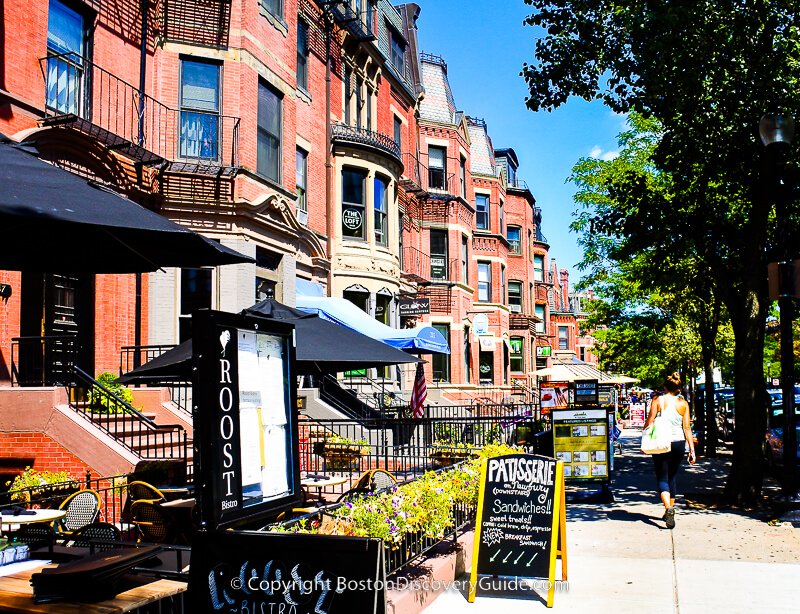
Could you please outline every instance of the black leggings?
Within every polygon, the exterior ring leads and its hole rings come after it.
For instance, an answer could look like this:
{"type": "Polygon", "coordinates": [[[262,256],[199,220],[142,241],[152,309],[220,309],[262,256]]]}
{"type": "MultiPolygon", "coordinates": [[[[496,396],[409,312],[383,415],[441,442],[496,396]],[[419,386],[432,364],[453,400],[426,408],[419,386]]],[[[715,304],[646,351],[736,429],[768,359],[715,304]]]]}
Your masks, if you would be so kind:
{"type": "Polygon", "coordinates": [[[674,499],[676,495],[676,485],[675,480],[677,473],[685,452],[685,440],[671,442],[671,451],[660,454],[656,454],[652,456],[657,480],[659,493],[669,491],[670,498],[674,499]]]}

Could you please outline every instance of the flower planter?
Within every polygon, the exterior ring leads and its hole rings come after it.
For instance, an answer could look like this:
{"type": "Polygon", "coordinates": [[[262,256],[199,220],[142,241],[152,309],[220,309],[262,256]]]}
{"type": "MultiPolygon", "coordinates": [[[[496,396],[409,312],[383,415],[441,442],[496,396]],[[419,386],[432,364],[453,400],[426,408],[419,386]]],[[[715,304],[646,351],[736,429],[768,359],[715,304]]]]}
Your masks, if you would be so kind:
{"type": "Polygon", "coordinates": [[[358,463],[359,459],[368,452],[368,447],[356,444],[340,443],[332,443],[323,441],[315,444],[315,453],[323,457],[327,468],[335,470],[349,469],[358,463]]]}
{"type": "Polygon", "coordinates": [[[80,490],[79,484],[61,484],[57,485],[44,485],[28,490],[30,499],[26,499],[26,502],[33,506],[39,506],[52,509],[57,508],[71,495],[80,490]]]}
{"type": "Polygon", "coordinates": [[[434,446],[429,455],[432,463],[435,468],[447,467],[467,459],[476,457],[479,454],[473,449],[450,447],[441,446],[441,447],[434,446]]]}

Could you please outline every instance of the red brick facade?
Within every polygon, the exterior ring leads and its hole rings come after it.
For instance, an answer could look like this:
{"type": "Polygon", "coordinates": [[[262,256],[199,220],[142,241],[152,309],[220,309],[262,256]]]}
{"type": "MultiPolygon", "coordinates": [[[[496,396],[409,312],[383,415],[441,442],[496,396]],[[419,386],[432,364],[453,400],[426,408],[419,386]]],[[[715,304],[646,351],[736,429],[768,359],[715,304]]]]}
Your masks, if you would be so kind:
{"type": "MultiPolygon", "coordinates": [[[[44,433],[29,432],[31,433],[0,433],[0,458],[11,458],[16,457],[33,458],[32,468],[40,471],[67,472],[75,479],[81,481],[85,479],[87,469],[96,478],[99,474],[44,433]]],[[[2,484],[0,489],[4,490],[2,484]]]]}

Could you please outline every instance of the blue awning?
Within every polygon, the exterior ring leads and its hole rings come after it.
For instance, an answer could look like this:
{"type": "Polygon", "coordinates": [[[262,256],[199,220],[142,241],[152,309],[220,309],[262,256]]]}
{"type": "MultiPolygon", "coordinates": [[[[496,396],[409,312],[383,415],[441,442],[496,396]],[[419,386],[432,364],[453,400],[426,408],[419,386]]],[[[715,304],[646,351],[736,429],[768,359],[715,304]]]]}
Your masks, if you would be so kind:
{"type": "Polygon", "coordinates": [[[449,354],[450,350],[447,342],[443,335],[433,327],[425,326],[409,329],[397,329],[387,326],[371,317],[348,300],[340,298],[297,295],[296,307],[304,311],[317,314],[322,318],[344,326],[392,346],[414,353],[434,353],[449,354]]]}

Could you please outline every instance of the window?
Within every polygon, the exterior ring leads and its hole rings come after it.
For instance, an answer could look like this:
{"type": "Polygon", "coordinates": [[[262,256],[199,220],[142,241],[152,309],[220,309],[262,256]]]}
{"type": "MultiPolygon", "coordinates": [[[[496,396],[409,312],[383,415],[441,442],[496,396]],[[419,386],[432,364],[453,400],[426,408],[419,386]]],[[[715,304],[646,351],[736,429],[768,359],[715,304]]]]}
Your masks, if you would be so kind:
{"type": "Polygon", "coordinates": [[[375,319],[387,326],[391,323],[389,321],[390,313],[390,305],[392,298],[391,296],[378,293],[375,297],[375,319]]]}
{"type": "Polygon", "coordinates": [[[402,120],[398,117],[394,115],[394,131],[393,133],[395,142],[402,153],[402,120]]]}
{"type": "Polygon", "coordinates": [[[398,211],[398,251],[400,270],[404,272],[404,251],[403,236],[404,216],[402,211],[398,211]]]}
{"type": "Polygon", "coordinates": [[[356,106],[355,112],[356,128],[359,129],[362,127],[362,109],[364,105],[363,94],[364,83],[361,78],[357,78],[355,90],[356,106]]]}
{"type": "Polygon", "coordinates": [[[489,217],[489,196],[480,194],[476,195],[476,228],[484,230],[489,230],[490,226],[489,217]]]}
{"type": "Polygon", "coordinates": [[[181,60],[180,123],[180,150],[179,155],[183,158],[214,160],[218,158],[220,92],[220,64],[190,60],[181,60]]]}
{"type": "Polygon", "coordinates": [[[565,350],[569,349],[569,328],[565,326],[558,326],[558,340],[559,350],[565,350]]]}
{"type": "Polygon", "coordinates": [[[344,116],[344,123],[347,125],[351,125],[351,108],[352,86],[351,80],[352,80],[351,66],[345,65],[344,69],[343,78],[344,96],[343,94],[344,116]]]}
{"type": "Polygon", "coordinates": [[[534,273],[533,277],[535,281],[544,282],[544,257],[540,255],[534,255],[534,273]]]}
{"type": "MultiPolygon", "coordinates": [[[[431,359],[433,374],[433,380],[436,381],[450,382],[450,354],[432,354],[431,359]]],[[[432,324],[432,327],[442,334],[449,346],[450,342],[450,327],[446,324],[432,324]]]]}
{"type": "Polygon", "coordinates": [[[369,303],[370,295],[368,291],[350,290],[345,290],[343,293],[343,297],[355,305],[364,312],[369,313],[369,303]]]}
{"type": "Polygon", "coordinates": [[[264,83],[259,82],[258,105],[257,160],[257,171],[262,175],[277,182],[281,182],[281,154],[282,100],[278,93],[264,83]]]}
{"type": "Polygon", "coordinates": [[[460,160],[459,177],[460,181],[460,194],[462,198],[466,199],[466,161],[464,157],[461,157],[460,160]]]}
{"type": "Polygon", "coordinates": [[[479,383],[483,385],[490,385],[494,383],[494,352],[480,351],[479,354],[479,383]]]}
{"type": "Polygon", "coordinates": [[[470,332],[468,327],[465,327],[463,332],[464,342],[464,382],[469,384],[471,380],[471,355],[470,332]]]}
{"type": "Polygon", "coordinates": [[[46,103],[47,107],[62,113],[80,114],[82,110],[83,59],[85,30],[83,17],[57,0],[49,0],[47,47],[48,53],[47,70],[47,84],[46,103]]]}
{"type": "Polygon", "coordinates": [[[579,346],[578,349],[579,353],[578,356],[579,360],[586,362],[586,349],[588,349],[584,346],[579,346]]]}
{"type": "Polygon", "coordinates": [[[536,370],[539,370],[547,368],[547,358],[537,358],[536,361],[536,370]]]}
{"type": "Polygon", "coordinates": [[[297,59],[296,76],[297,86],[308,91],[308,59],[309,55],[308,42],[308,35],[309,27],[307,23],[298,19],[297,30],[297,59]]]}
{"type": "Polygon", "coordinates": [[[532,261],[533,259],[533,239],[532,232],[533,231],[529,230],[528,231],[529,260],[532,261]]]}
{"type": "Polygon", "coordinates": [[[372,117],[372,89],[367,85],[366,92],[366,126],[367,130],[373,130],[372,117]]]}
{"type": "Polygon", "coordinates": [[[344,238],[364,239],[365,197],[365,186],[366,174],[362,171],[351,169],[343,169],[342,174],[342,234],[344,238]]]}
{"type": "Polygon", "coordinates": [[[508,226],[507,231],[507,236],[509,244],[510,253],[516,255],[522,255],[521,241],[520,238],[520,227],[512,226],[508,226]]]}
{"type": "Polygon", "coordinates": [[[546,332],[545,308],[544,305],[536,305],[534,309],[534,315],[542,321],[535,324],[535,332],[540,333],[546,332]]]}
{"type": "Polygon", "coordinates": [[[307,186],[308,168],[308,153],[297,147],[296,156],[296,182],[298,219],[301,223],[306,224],[308,219],[307,186]]]}
{"type": "Polygon", "coordinates": [[[509,281],[508,286],[508,304],[512,312],[520,313],[523,309],[522,282],[518,281],[509,281]]]}
{"type": "Polygon", "coordinates": [[[491,290],[491,263],[483,262],[478,262],[478,301],[483,302],[490,302],[492,293],[491,290]]]}
{"type": "Polygon", "coordinates": [[[391,50],[391,62],[401,76],[405,76],[405,43],[397,32],[389,27],[389,30],[391,50]]]}
{"type": "Polygon", "coordinates": [[[261,0],[262,6],[273,15],[281,19],[283,18],[283,0],[261,0]]]}
{"type": "Polygon", "coordinates": [[[505,270],[505,266],[501,265],[500,269],[501,273],[501,286],[500,303],[506,303],[506,293],[505,270]]]}
{"type": "Polygon", "coordinates": [[[510,346],[510,368],[512,372],[525,372],[524,361],[524,341],[522,337],[511,337],[509,342],[510,346]]]}
{"type": "Polygon", "coordinates": [[[507,184],[517,188],[517,173],[515,168],[510,162],[507,166],[507,173],[508,175],[507,180],[507,184]]]}
{"type": "Polygon", "coordinates": [[[257,303],[267,299],[276,299],[276,294],[277,282],[273,280],[263,278],[256,276],[255,279],[256,290],[255,294],[257,303]]]}
{"type": "Polygon", "coordinates": [[[499,224],[498,233],[502,235],[504,232],[505,225],[504,216],[504,203],[501,201],[499,204],[499,224]]]}
{"type": "Polygon", "coordinates": [[[429,176],[429,189],[443,190],[446,189],[445,175],[446,173],[446,149],[432,146],[428,148],[429,176]]]}
{"type": "Polygon", "coordinates": [[[195,269],[186,268],[181,270],[181,286],[179,318],[179,341],[182,342],[192,338],[192,331],[191,318],[193,311],[203,308],[210,308],[212,304],[212,269],[195,269]]]}
{"type": "Polygon", "coordinates": [[[387,224],[388,202],[388,183],[385,179],[376,176],[374,180],[374,220],[375,242],[380,245],[388,246],[388,231],[387,224]]]}
{"type": "Polygon", "coordinates": [[[448,236],[446,230],[430,230],[430,248],[431,280],[448,280],[448,269],[447,265],[448,259],[448,236]]]}
{"type": "Polygon", "coordinates": [[[468,241],[467,237],[462,235],[461,246],[461,264],[462,282],[467,285],[469,285],[469,270],[468,265],[469,261],[468,256],[468,241]]]}

